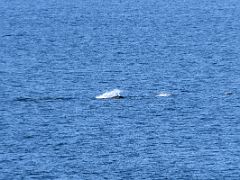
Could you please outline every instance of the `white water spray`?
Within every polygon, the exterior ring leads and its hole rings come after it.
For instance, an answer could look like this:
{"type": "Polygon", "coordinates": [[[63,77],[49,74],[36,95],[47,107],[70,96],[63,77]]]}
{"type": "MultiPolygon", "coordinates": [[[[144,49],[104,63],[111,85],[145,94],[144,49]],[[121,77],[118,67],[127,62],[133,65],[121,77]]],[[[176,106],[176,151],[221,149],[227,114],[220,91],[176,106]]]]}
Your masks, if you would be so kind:
{"type": "Polygon", "coordinates": [[[117,98],[122,96],[120,94],[122,91],[118,89],[114,89],[114,90],[106,92],[100,95],[96,96],[96,99],[102,99],[117,98]]]}
{"type": "Polygon", "coordinates": [[[156,96],[161,97],[167,97],[173,95],[167,92],[161,92],[156,96]]]}

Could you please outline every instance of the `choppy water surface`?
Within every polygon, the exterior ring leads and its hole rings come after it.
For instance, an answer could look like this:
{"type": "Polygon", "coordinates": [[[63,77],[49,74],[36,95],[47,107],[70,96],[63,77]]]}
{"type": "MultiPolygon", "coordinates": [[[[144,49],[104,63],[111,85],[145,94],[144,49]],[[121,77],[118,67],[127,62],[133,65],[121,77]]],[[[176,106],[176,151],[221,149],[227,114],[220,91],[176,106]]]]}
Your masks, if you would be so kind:
{"type": "Polygon", "coordinates": [[[171,1],[159,0],[128,1],[116,0],[97,0],[67,1],[57,0],[15,1],[1,0],[0,6],[0,179],[175,179],[239,179],[240,175],[240,89],[240,20],[240,0],[204,0],[200,2],[196,0],[175,0],[171,1]],[[122,90],[123,99],[96,99],[95,97],[116,88],[122,90]]]}

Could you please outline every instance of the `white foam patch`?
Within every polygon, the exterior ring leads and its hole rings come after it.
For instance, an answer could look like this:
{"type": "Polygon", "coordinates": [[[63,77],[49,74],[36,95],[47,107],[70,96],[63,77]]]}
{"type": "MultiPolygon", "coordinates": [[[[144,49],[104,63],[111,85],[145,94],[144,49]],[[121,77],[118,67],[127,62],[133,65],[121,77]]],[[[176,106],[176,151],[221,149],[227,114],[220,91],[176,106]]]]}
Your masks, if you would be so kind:
{"type": "Polygon", "coordinates": [[[161,97],[168,97],[172,95],[171,93],[165,92],[161,92],[156,96],[161,97]]]}
{"type": "Polygon", "coordinates": [[[106,99],[120,97],[121,95],[120,94],[122,91],[123,90],[115,89],[114,90],[106,92],[100,95],[96,96],[96,99],[106,99]]]}

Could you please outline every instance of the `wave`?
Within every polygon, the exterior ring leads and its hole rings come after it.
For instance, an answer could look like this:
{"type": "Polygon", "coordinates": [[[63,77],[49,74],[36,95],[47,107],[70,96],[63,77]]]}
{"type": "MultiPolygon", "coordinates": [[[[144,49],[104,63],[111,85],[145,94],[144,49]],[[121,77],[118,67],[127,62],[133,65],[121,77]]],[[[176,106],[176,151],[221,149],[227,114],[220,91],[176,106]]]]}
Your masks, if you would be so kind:
{"type": "Polygon", "coordinates": [[[123,98],[120,94],[122,91],[123,90],[115,89],[114,90],[106,92],[100,95],[96,96],[96,99],[104,99],[117,98],[115,99],[123,98]]]}

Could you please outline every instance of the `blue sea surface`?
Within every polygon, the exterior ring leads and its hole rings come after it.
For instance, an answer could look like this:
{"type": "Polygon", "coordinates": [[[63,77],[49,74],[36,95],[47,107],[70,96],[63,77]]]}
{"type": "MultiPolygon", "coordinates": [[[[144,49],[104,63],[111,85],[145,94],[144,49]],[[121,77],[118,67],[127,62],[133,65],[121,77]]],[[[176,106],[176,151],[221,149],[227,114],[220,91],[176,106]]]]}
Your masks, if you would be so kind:
{"type": "Polygon", "coordinates": [[[202,180],[217,179],[240,180],[240,0],[234,0],[128,0],[47,0],[0,0],[0,180],[35,179],[61,179],[94,180],[109,179],[113,180],[144,179],[158,180],[163,179],[198,179],[202,180]],[[122,90],[123,99],[95,99],[96,96],[117,88],[122,90]],[[163,91],[170,96],[156,96],[163,91]]]}

